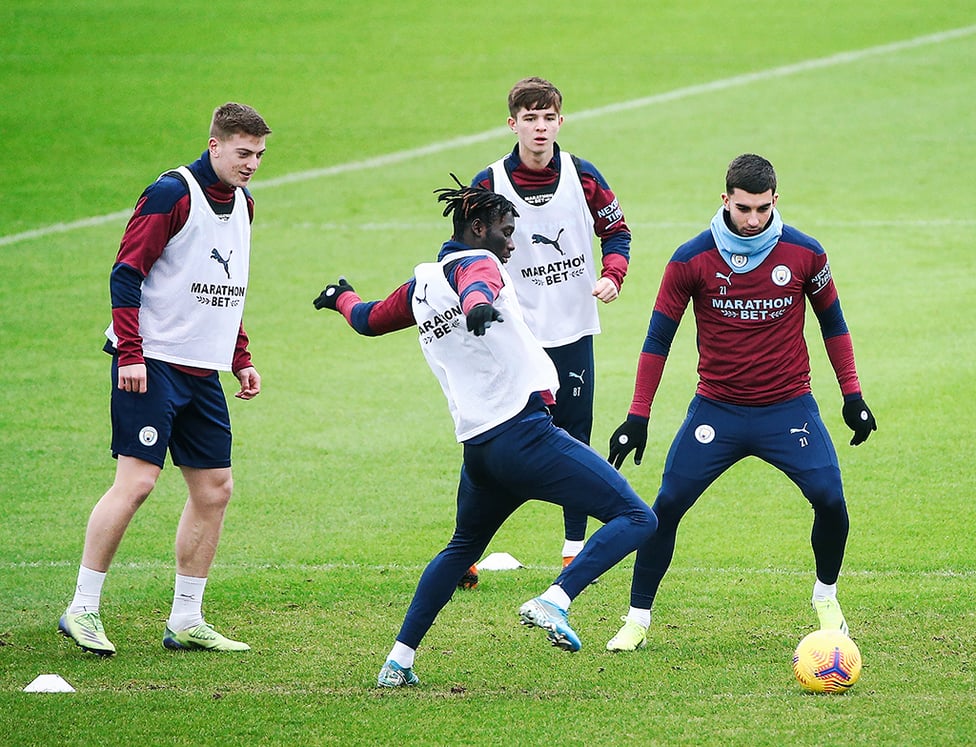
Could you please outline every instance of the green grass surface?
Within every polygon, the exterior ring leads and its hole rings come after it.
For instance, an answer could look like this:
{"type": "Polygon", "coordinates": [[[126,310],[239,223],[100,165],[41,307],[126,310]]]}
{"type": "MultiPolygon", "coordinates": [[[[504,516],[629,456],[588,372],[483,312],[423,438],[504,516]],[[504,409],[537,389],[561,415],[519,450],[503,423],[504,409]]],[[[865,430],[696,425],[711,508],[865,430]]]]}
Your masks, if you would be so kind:
{"type": "MultiPolygon", "coordinates": [[[[0,744],[605,744],[693,745],[962,744],[973,740],[976,636],[972,445],[976,339],[967,305],[976,293],[973,202],[976,11],[960,0],[925,9],[910,1],[782,3],[762,10],[712,2],[455,5],[402,3],[173,3],[148,10],[142,2],[0,3],[0,132],[0,552],[0,744]],[[815,393],[838,446],[852,521],[840,597],[866,664],[860,682],[844,697],[804,696],[789,672],[792,647],[813,627],[809,508],[785,476],[752,459],[723,475],[683,522],[674,564],[662,587],[647,649],[629,657],[602,650],[627,607],[631,557],[586,591],[572,608],[583,651],[565,655],[516,623],[517,605],[546,587],[557,571],[562,515],[553,507],[529,503],[501,531],[488,549],[511,552],[526,569],[485,574],[479,590],[454,596],[425,640],[416,661],[423,685],[406,693],[372,688],[424,565],[449,538],[460,455],[443,400],[410,332],[371,341],[310,304],[325,283],[344,273],[365,297],[379,297],[410,276],[450,233],[431,193],[455,172],[464,180],[507,150],[505,95],[514,80],[533,73],[554,79],[567,99],[561,145],[595,162],[616,190],[635,236],[631,270],[619,301],[602,309],[594,441],[600,449],[627,410],[638,353],[664,263],[677,245],[705,227],[718,203],[727,161],[745,150],[763,153],[778,167],[783,219],[817,237],[827,248],[854,340],[862,386],[881,429],[856,450],[848,447],[837,387],[815,328],[809,330],[815,393]],[[129,529],[106,585],[102,616],[120,655],[108,661],[88,656],[54,633],[74,583],[88,512],[110,483],[107,356],[98,351],[108,316],[108,275],[126,217],[139,192],[156,174],[202,153],[211,109],[230,98],[256,105],[275,131],[253,189],[257,203],[246,323],[265,390],[254,402],[233,401],[236,488],[207,595],[207,619],[253,646],[248,656],[173,655],[159,644],[172,593],[172,534],[186,495],[178,472],[169,467],[129,529]],[[68,696],[20,692],[40,673],[59,673],[78,690],[68,696]]],[[[647,501],[653,500],[666,450],[695,387],[694,329],[688,314],[678,335],[655,406],[645,464],[623,470],[647,501]]]]}

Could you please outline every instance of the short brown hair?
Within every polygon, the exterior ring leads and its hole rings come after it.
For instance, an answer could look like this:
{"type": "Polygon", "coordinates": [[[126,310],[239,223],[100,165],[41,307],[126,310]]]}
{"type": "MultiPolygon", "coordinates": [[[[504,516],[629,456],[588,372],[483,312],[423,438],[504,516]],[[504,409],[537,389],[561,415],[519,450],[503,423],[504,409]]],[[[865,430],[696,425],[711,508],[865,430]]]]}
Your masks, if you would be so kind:
{"type": "Polygon", "coordinates": [[[242,133],[256,137],[262,137],[270,134],[271,130],[259,113],[251,107],[240,103],[228,102],[214,110],[210,130],[210,136],[220,140],[225,140],[234,134],[242,133]]]}
{"type": "Polygon", "coordinates": [[[514,118],[521,109],[531,110],[542,109],[553,107],[557,113],[561,113],[562,99],[561,93],[550,81],[537,77],[530,77],[521,80],[510,90],[508,97],[508,104],[510,115],[514,118]]]}

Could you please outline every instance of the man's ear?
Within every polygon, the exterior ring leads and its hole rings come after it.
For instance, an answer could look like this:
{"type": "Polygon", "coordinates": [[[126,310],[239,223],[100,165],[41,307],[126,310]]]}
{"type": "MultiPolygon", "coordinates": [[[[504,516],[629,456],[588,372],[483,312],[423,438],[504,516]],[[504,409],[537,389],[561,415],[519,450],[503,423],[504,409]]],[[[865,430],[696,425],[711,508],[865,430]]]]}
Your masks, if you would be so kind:
{"type": "Polygon", "coordinates": [[[471,222],[469,226],[470,231],[478,238],[480,239],[484,238],[487,232],[487,226],[481,218],[474,218],[471,222]]]}

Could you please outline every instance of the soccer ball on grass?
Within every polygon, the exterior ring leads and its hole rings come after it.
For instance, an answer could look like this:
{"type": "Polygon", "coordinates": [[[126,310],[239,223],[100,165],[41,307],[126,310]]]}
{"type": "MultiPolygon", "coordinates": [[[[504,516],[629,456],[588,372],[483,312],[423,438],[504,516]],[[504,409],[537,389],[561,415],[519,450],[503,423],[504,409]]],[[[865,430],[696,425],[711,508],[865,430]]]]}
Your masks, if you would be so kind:
{"type": "Polygon", "coordinates": [[[860,652],[853,640],[839,630],[817,630],[804,637],[795,649],[792,661],[793,672],[800,685],[809,692],[818,693],[838,693],[845,692],[857,682],[862,668],[862,661],[860,652]]]}

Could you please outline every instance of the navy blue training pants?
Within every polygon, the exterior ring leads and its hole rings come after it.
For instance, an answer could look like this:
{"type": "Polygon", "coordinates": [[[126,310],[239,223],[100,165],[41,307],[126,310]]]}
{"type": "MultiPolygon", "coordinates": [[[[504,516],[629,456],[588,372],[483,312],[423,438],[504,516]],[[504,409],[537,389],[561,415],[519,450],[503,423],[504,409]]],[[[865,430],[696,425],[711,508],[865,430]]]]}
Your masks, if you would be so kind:
{"type": "MultiPolygon", "coordinates": [[[[588,335],[572,343],[554,348],[545,348],[556,369],[559,380],[559,388],[556,394],[556,403],[549,408],[555,424],[583,443],[590,444],[593,418],[595,373],[594,368],[594,338],[588,335]]],[[[587,526],[587,513],[564,508],[564,524],[565,538],[571,540],[584,540],[587,526]]]]}
{"type": "MultiPolygon", "coordinates": [[[[690,404],[686,418],[673,440],[665,465],[661,486],[653,507],[659,521],[658,532],[637,552],[631,588],[631,607],[650,610],[660,584],[673,558],[677,528],[681,519],[714,480],[740,459],[754,455],[784,472],[800,489],[815,513],[811,537],[818,579],[825,583],[835,583],[841,569],[849,528],[849,521],[836,452],[812,395],[807,394],[785,402],[761,407],[736,406],[696,396],[690,404]]],[[[744,502],[741,509],[748,512],[751,508],[744,502]]]]}
{"type": "Polygon", "coordinates": [[[603,524],[576,558],[555,580],[572,600],[587,586],[652,536],[658,523],[653,512],[603,456],[555,426],[545,411],[536,411],[484,443],[464,445],[464,457],[458,489],[455,533],[446,547],[429,563],[423,573],[396,640],[416,649],[436,617],[454,592],[461,577],[478,560],[503,522],[528,499],[538,499],[593,516],[603,524]]]}

